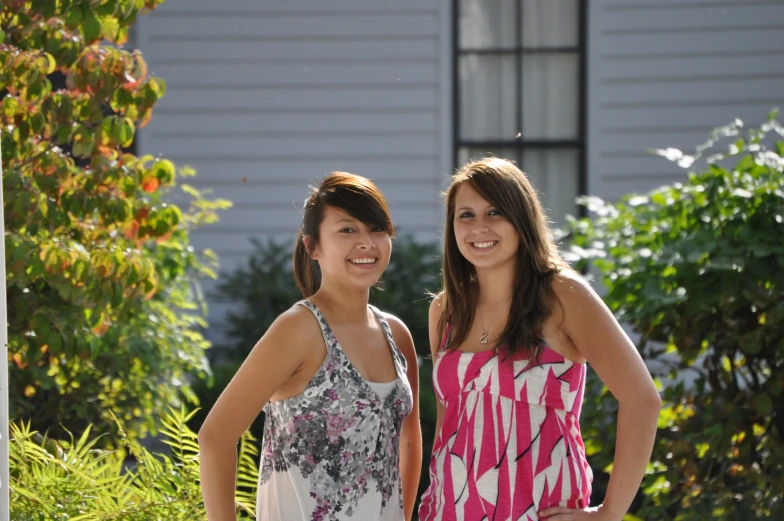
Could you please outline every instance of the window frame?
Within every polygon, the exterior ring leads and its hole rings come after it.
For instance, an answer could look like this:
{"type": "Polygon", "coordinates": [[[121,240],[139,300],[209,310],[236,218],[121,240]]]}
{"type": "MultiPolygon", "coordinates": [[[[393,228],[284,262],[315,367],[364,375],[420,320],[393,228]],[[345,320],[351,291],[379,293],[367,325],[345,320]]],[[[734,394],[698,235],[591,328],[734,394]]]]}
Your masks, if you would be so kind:
{"type": "MultiPolygon", "coordinates": [[[[560,148],[576,149],[578,155],[577,176],[578,197],[587,194],[587,27],[588,21],[587,0],[577,0],[579,12],[577,17],[578,29],[576,46],[544,47],[531,48],[523,46],[522,19],[523,0],[515,0],[515,29],[516,43],[515,47],[499,48],[462,48],[460,42],[460,0],[452,0],[452,131],[452,157],[453,171],[461,166],[459,160],[461,149],[465,147],[514,148],[518,153],[518,159],[522,158],[526,149],[550,150],[560,148]],[[516,93],[517,91],[516,122],[518,131],[523,133],[523,88],[522,59],[526,54],[573,53],[578,54],[577,133],[576,138],[538,139],[526,139],[523,135],[519,138],[475,140],[462,139],[461,134],[460,62],[462,57],[468,55],[513,56],[516,60],[516,93]]],[[[584,207],[578,206],[578,218],[586,215],[584,207]]]]}

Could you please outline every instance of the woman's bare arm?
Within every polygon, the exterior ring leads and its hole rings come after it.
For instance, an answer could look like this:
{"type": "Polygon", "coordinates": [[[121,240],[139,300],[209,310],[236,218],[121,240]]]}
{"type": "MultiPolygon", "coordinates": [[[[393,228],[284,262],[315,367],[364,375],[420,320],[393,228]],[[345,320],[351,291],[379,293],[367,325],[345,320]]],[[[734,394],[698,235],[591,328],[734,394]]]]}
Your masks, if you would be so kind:
{"type": "Polygon", "coordinates": [[[413,407],[411,412],[404,422],[402,428],[400,444],[400,464],[404,506],[405,520],[410,521],[412,516],[420,479],[422,459],[422,437],[419,413],[419,377],[418,362],[413,340],[408,329],[400,320],[392,316],[387,315],[395,342],[407,360],[407,377],[413,393],[413,407]]]}
{"type": "Polygon", "coordinates": [[[542,511],[548,520],[593,518],[620,521],[628,510],[638,490],[651,455],[655,437],[661,400],[652,378],[639,353],[603,301],[579,275],[563,272],[552,285],[565,312],[561,330],[587,360],[600,378],[619,402],[615,458],[604,503],[597,512],[581,514],[577,517],[566,509],[556,507],[542,511]]]}
{"type": "Polygon", "coordinates": [[[278,389],[286,383],[312,352],[313,346],[313,331],[319,328],[306,308],[295,306],[277,318],[253,349],[209,413],[198,434],[200,450],[200,468],[202,492],[209,521],[236,521],[235,495],[237,458],[237,444],[242,434],[250,425],[278,389]]]}
{"type": "MultiPolygon", "coordinates": [[[[441,334],[438,328],[440,320],[443,314],[443,310],[441,297],[439,294],[431,303],[429,310],[429,339],[433,365],[435,364],[441,340],[441,334]]],[[[436,419],[435,434],[433,446],[435,445],[440,433],[444,415],[444,406],[438,398],[436,398],[437,417],[436,419]]]]}

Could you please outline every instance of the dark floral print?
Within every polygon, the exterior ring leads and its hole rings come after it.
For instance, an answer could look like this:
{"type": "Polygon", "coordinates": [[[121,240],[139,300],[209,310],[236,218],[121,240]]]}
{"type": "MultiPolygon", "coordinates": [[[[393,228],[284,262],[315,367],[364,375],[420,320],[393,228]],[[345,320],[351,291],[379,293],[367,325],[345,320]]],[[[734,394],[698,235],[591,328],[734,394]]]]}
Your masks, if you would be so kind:
{"type": "Polygon", "coordinates": [[[319,321],[327,348],[327,356],[303,393],[288,399],[268,403],[264,410],[266,414],[259,487],[267,486],[276,479],[276,473],[288,473],[291,480],[306,480],[311,500],[315,503],[310,519],[314,521],[338,521],[342,519],[368,519],[367,513],[357,511],[360,500],[370,492],[378,493],[381,499],[380,512],[389,508],[399,510],[402,519],[402,497],[399,467],[399,446],[402,423],[412,409],[413,397],[406,376],[407,361],[395,345],[388,323],[377,309],[371,307],[383,330],[393,354],[397,375],[395,388],[383,401],[360,375],[343,351],[323,315],[312,302],[305,300],[300,303],[310,309],[319,321]],[[389,504],[392,498],[396,498],[395,504],[389,504]]]}

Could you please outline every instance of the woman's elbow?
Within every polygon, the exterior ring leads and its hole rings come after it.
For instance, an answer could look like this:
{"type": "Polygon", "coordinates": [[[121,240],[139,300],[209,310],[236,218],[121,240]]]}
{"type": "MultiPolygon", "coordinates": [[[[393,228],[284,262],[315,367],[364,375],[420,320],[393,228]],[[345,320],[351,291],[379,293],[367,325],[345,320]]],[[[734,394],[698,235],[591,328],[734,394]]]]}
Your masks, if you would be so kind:
{"type": "Polygon", "coordinates": [[[213,432],[206,423],[201,426],[198,432],[197,437],[199,446],[203,449],[205,446],[209,445],[214,437],[213,432]]]}
{"type": "Polygon", "coordinates": [[[661,410],[662,406],[662,399],[659,393],[657,392],[656,392],[651,395],[650,399],[652,408],[653,408],[657,411],[657,415],[660,410],[661,410]]]}
{"type": "Polygon", "coordinates": [[[632,406],[639,410],[645,411],[650,414],[658,417],[660,411],[662,407],[662,400],[658,391],[654,388],[643,393],[636,397],[635,402],[632,406]]]}
{"type": "Polygon", "coordinates": [[[648,409],[655,411],[657,416],[662,406],[662,399],[656,384],[651,380],[649,385],[642,388],[644,391],[640,400],[641,404],[648,409]]]}
{"type": "Polygon", "coordinates": [[[226,443],[227,439],[225,432],[221,432],[221,430],[212,425],[210,421],[205,421],[199,430],[197,436],[199,447],[203,450],[207,448],[213,447],[222,443],[226,443]]]}
{"type": "Polygon", "coordinates": [[[639,413],[644,413],[658,416],[662,406],[662,399],[655,387],[651,389],[640,389],[626,395],[618,395],[618,403],[625,409],[636,411],[639,413]]]}

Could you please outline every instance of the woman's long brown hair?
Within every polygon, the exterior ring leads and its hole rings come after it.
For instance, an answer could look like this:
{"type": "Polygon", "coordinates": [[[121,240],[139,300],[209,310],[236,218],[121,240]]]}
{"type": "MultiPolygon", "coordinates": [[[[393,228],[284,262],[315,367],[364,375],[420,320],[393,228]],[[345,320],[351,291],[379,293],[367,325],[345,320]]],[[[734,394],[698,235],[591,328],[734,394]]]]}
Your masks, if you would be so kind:
{"type": "Polygon", "coordinates": [[[557,299],[551,285],[556,274],[570,268],[561,257],[555,244],[550,227],[535,190],[525,174],[514,163],[498,158],[487,158],[467,164],[456,173],[446,193],[447,216],[445,224],[441,299],[444,312],[439,323],[439,338],[443,337],[447,321],[451,324],[449,337],[441,348],[445,350],[455,349],[465,341],[474,319],[480,290],[473,265],[459,252],[454,231],[455,199],[458,188],[464,184],[469,184],[514,226],[520,238],[509,317],[496,347],[503,347],[509,355],[522,350],[534,356],[539,353],[544,344],[541,332],[544,323],[550,314],[550,307],[557,299]]]}

